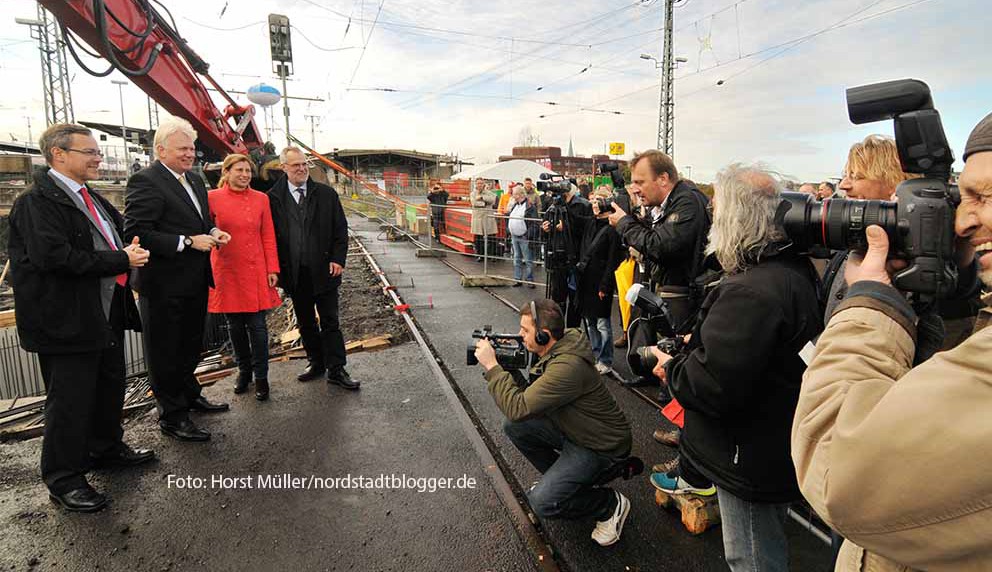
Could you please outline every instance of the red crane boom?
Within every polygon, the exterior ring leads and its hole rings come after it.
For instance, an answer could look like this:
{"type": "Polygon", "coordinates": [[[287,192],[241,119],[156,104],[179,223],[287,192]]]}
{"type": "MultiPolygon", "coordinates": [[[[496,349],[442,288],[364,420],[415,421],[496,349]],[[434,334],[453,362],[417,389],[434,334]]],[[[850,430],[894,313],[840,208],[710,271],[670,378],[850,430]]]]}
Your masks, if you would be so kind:
{"type": "Polygon", "coordinates": [[[111,62],[112,66],[126,75],[141,89],[171,114],[187,119],[196,130],[200,141],[211,153],[206,160],[219,160],[229,153],[246,153],[262,146],[263,142],[254,120],[254,105],[238,105],[208,74],[209,65],[197,55],[179,35],[146,0],[37,0],[59,20],[67,43],[72,48],[66,29],[76,34],[101,56],[111,62]],[[217,108],[200,76],[204,77],[229,103],[223,110],[217,108]]]}

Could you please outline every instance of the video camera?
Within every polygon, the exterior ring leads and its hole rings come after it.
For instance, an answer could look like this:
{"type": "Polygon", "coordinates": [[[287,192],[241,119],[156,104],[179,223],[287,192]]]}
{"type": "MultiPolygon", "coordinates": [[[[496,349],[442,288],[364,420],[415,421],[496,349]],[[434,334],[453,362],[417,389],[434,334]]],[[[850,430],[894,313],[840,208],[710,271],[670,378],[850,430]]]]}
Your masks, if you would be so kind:
{"type": "Polygon", "coordinates": [[[842,250],[848,249],[863,253],[867,250],[866,228],[871,225],[880,225],[889,236],[891,256],[908,260],[909,266],[893,276],[893,284],[897,289],[940,298],[955,290],[958,271],[952,260],[955,243],[954,223],[956,206],[961,202],[957,187],[949,184],[953,155],[946,138],[938,111],[934,108],[929,88],[923,81],[907,79],[855,87],[847,90],[848,115],[855,125],[893,118],[897,147],[903,172],[924,174],[923,178],[904,181],[896,188],[897,201],[826,199],[821,203],[806,194],[784,192],[778,215],[786,233],[797,246],[807,249],[815,245],[842,250]]]}
{"type": "Polygon", "coordinates": [[[555,195],[561,195],[570,192],[572,185],[578,184],[574,179],[567,178],[561,175],[550,173],[541,173],[536,185],[539,192],[549,192],[555,195]]]}
{"type": "Polygon", "coordinates": [[[498,333],[493,333],[491,325],[486,325],[480,330],[474,330],[472,334],[473,341],[467,346],[467,365],[477,365],[478,361],[475,354],[477,340],[486,339],[491,343],[495,351],[497,363],[507,371],[527,369],[530,361],[530,354],[524,345],[522,336],[514,334],[498,333]]]}
{"type": "MultiPolygon", "coordinates": [[[[655,346],[668,355],[676,355],[682,352],[685,346],[684,336],[678,335],[672,324],[672,315],[665,300],[638,283],[633,285],[628,289],[625,298],[628,303],[642,310],[642,316],[637,319],[650,321],[655,333],[662,338],[655,346]]],[[[644,376],[651,376],[654,368],[657,364],[657,358],[651,351],[651,346],[631,347],[627,356],[628,364],[635,375],[644,376]]]]}

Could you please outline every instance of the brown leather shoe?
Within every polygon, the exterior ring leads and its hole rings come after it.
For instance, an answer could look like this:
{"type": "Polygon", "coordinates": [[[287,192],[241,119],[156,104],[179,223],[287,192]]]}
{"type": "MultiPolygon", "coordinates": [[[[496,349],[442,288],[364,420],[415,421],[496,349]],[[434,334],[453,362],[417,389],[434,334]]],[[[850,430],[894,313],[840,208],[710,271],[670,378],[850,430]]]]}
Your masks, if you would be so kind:
{"type": "Polygon", "coordinates": [[[653,438],[659,443],[671,447],[676,448],[679,446],[680,436],[680,430],[676,429],[667,431],[659,428],[653,432],[653,438]]]}
{"type": "Polygon", "coordinates": [[[615,348],[622,348],[627,347],[628,343],[626,332],[624,332],[621,336],[614,341],[613,344],[615,348]]]}

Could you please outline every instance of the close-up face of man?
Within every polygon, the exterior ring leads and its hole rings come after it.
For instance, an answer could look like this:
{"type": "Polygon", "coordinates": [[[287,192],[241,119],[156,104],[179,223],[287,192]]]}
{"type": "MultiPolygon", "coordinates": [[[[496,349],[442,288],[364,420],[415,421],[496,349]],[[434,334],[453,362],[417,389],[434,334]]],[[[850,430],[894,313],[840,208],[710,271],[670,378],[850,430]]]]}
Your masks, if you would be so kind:
{"type": "Polygon", "coordinates": [[[481,179],[476,179],[475,186],[477,191],[483,191],[485,188],[485,181],[481,179]]]}
{"type": "Polygon", "coordinates": [[[830,198],[833,194],[834,190],[830,186],[825,183],[821,183],[818,188],[817,193],[817,198],[822,199],[830,198]]]}
{"type": "Polygon", "coordinates": [[[643,205],[651,207],[662,205],[673,187],[666,172],[656,176],[653,172],[648,159],[643,159],[636,162],[631,171],[631,181],[630,193],[640,199],[643,205]]]}
{"type": "Polygon", "coordinates": [[[525,178],[524,183],[523,183],[525,191],[528,193],[532,192],[534,189],[534,185],[532,179],[528,178],[525,178]]]}
{"type": "Polygon", "coordinates": [[[195,157],[195,148],[194,141],[188,134],[180,132],[176,132],[167,137],[161,145],[157,146],[157,153],[160,161],[174,172],[181,174],[188,172],[192,168],[195,157]]]}
{"type": "Polygon", "coordinates": [[[848,198],[868,200],[891,200],[896,189],[892,185],[882,181],[870,179],[856,173],[846,173],[840,184],[840,189],[844,190],[848,198]]]}
{"type": "Polygon", "coordinates": [[[520,318],[520,330],[517,334],[523,337],[523,342],[528,351],[535,353],[544,347],[539,345],[536,343],[536,331],[533,318],[529,315],[522,315],[520,318]]]}
{"type": "Polygon", "coordinates": [[[309,174],[309,168],[305,156],[301,153],[294,150],[286,152],[286,162],[282,164],[282,168],[286,173],[288,181],[293,185],[297,187],[301,186],[307,181],[309,174]]]}
{"type": "Polygon", "coordinates": [[[961,203],[956,210],[956,231],[958,235],[969,240],[979,254],[980,278],[987,287],[992,288],[992,150],[973,154],[969,156],[958,182],[961,196],[961,203]]]}
{"type": "Polygon", "coordinates": [[[526,200],[526,194],[522,185],[517,185],[513,187],[512,196],[513,200],[517,203],[521,203],[526,200]]]}
{"type": "Polygon", "coordinates": [[[54,166],[58,171],[80,183],[99,178],[99,168],[102,158],[102,154],[95,139],[91,135],[74,134],[70,136],[70,144],[65,148],[56,148],[52,149],[54,166]]]}

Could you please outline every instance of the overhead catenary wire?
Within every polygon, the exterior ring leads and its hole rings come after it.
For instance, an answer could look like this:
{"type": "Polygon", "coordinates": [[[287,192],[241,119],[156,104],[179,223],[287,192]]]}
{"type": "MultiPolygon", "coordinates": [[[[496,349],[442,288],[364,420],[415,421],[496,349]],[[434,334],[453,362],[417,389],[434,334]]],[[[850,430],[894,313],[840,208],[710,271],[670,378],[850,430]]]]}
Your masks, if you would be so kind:
{"type": "MultiPolygon", "coordinates": [[[[860,8],[853,13],[833,24],[817,31],[748,53],[736,58],[678,76],[676,81],[697,75],[766,53],[770,51],[785,47],[786,48],[758,62],[723,79],[720,85],[753,69],[810,39],[832,31],[870,20],[898,11],[912,7],[933,0],[916,0],[887,9],[861,18],[851,19],[886,0],[875,0],[864,7],[860,8]]],[[[657,82],[595,103],[589,107],[595,107],[630,97],[651,90],[657,90],[657,82]]],[[[539,116],[545,118],[587,111],[584,107],[572,110],[563,110],[553,113],[539,116]]],[[[679,94],[680,97],[687,97],[715,87],[711,85],[707,85],[700,88],[684,94],[679,94]]],[[[748,0],[741,0],[740,4],[748,0]]]]}
{"type": "MultiPolygon", "coordinates": [[[[469,83],[468,87],[472,87],[497,80],[505,75],[508,71],[485,77],[508,65],[506,62],[501,62],[480,72],[475,73],[447,85],[442,88],[446,90],[459,85],[469,83]]],[[[601,13],[591,18],[555,28],[559,33],[580,26],[584,26],[589,24],[600,23],[619,13],[640,5],[640,3],[633,3],[620,8],[601,13]]],[[[399,104],[401,109],[408,109],[421,105],[430,100],[427,98],[414,98],[399,104]]],[[[539,52],[556,45],[553,40],[550,45],[537,47],[527,55],[535,55],[539,52]]],[[[606,22],[611,26],[615,26],[617,22],[606,22]]],[[[569,33],[563,33],[557,37],[566,37],[569,33]]],[[[599,31],[595,29],[584,31],[599,31]]]]}
{"type": "Polygon", "coordinates": [[[353,82],[362,62],[376,25],[382,10],[385,0],[380,0],[380,1],[376,15],[368,34],[364,41],[360,55],[349,80],[349,87],[353,82]]]}

